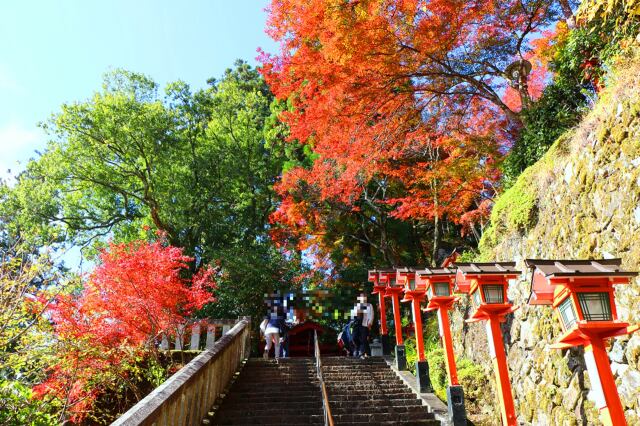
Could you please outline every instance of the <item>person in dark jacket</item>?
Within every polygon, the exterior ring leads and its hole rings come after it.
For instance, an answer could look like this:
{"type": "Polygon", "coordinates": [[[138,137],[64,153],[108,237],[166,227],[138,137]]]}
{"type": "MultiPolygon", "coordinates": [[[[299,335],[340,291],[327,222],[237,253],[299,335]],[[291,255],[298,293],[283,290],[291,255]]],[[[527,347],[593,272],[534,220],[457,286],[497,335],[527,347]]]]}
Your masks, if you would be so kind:
{"type": "Polygon", "coordinates": [[[370,355],[370,349],[368,341],[369,333],[374,321],[374,313],[372,305],[368,302],[365,294],[361,293],[356,304],[355,304],[351,314],[356,320],[353,333],[354,339],[354,343],[356,347],[354,356],[364,358],[370,355]]]}
{"type": "Polygon", "coordinates": [[[356,319],[351,319],[343,328],[338,337],[338,342],[342,349],[346,352],[347,356],[352,356],[354,352],[355,347],[351,329],[352,330],[356,319]]]}

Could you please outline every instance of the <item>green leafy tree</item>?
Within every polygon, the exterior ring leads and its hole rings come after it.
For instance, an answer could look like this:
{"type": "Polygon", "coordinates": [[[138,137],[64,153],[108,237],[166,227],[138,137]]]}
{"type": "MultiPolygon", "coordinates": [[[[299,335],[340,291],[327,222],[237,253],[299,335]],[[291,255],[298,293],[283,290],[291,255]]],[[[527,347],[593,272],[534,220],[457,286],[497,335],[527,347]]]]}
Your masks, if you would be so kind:
{"type": "Polygon", "coordinates": [[[266,288],[272,289],[282,284],[280,274],[288,260],[274,247],[268,235],[270,214],[275,202],[273,186],[283,166],[283,156],[265,143],[265,124],[269,117],[273,97],[260,75],[246,63],[238,61],[233,69],[228,69],[219,80],[211,79],[207,88],[193,92],[185,82],[170,83],[162,94],[154,80],[140,74],[119,70],[106,75],[102,89],[89,100],[65,105],[44,126],[52,138],[42,155],[30,162],[15,188],[6,190],[2,208],[10,219],[10,232],[36,244],[50,238],[60,244],[85,246],[89,255],[108,240],[125,241],[148,237],[156,230],[164,231],[171,246],[185,247],[185,254],[192,257],[191,274],[207,263],[217,262],[227,279],[219,283],[220,301],[224,302],[226,294],[236,293],[235,305],[222,303],[227,309],[219,315],[252,314],[250,309],[266,288]]]}

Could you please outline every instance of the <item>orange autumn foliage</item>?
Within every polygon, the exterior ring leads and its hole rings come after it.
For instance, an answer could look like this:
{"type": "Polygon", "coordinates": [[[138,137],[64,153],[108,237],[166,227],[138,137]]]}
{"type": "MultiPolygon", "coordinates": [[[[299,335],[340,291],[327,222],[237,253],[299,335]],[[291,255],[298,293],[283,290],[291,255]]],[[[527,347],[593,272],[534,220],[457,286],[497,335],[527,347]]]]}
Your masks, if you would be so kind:
{"type": "Polygon", "coordinates": [[[532,83],[527,91],[508,79],[504,70],[515,60],[532,57],[532,41],[561,17],[559,6],[542,0],[472,1],[438,0],[308,0],[271,0],[267,32],[281,45],[279,54],[261,53],[262,72],[276,97],[289,100],[290,108],[279,116],[290,128],[289,140],[308,145],[315,156],[312,167],[296,166],[285,173],[278,187],[283,202],[271,220],[282,227],[273,232],[276,240],[298,241],[298,247],[322,246],[329,251],[331,243],[321,237],[336,219],[336,209],[359,213],[365,204],[375,212],[384,210],[397,219],[422,221],[445,217],[464,229],[487,217],[490,211],[487,201],[492,199],[500,175],[498,165],[513,142],[521,125],[518,114],[521,104],[538,96],[545,82],[545,64],[536,63],[532,83]]]}

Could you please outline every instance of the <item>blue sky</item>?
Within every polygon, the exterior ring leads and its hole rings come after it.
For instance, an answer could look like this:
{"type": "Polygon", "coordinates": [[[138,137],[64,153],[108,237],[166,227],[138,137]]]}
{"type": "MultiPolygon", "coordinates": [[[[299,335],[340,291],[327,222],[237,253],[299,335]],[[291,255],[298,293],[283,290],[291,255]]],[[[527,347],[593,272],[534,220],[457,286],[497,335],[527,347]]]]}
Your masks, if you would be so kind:
{"type": "Polygon", "coordinates": [[[36,150],[44,147],[47,138],[37,126],[38,122],[45,120],[64,103],[88,98],[100,87],[102,74],[110,69],[123,68],[147,74],[161,84],[180,79],[195,87],[203,87],[208,77],[217,77],[239,57],[255,64],[256,48],[261,47],[268,51],[275,51],[275,44],[264,34],[267,0],[112,0],[108,1],[86,0],[22,0],[0,2],[0,120],[0,177],[8,177],[6,170],[19,171],[36,150]]]}

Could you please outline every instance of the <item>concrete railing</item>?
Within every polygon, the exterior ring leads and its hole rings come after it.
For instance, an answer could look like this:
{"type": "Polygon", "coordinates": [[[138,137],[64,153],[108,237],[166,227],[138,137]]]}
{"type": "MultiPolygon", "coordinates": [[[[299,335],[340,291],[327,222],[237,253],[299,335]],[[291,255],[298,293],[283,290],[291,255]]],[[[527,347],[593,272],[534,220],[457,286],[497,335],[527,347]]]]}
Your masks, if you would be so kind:
{"type": "Polygon", "coordinates": [[[204,351],[119,418],[111,425],[153,425],[157,426],[174,425],[200,425],[217,398],[226,387],[242,361],[250,355],[250,322],[247,317],[238,321],[235,326],[224,335],[211,348],[204,351]]]}
{"type": "Polygon", "coordinates": [[[207,319],[203,320],[196,320],[192,323],[179,326],[175,331],[175,335],[170,338],[163,334],[160,344],[160,350],[166,350],[174,349],[177,350],[186,350],[184,349],[194,350],[211,349],[215,343],[217,333],[221,336],[225,335],[238,320],[226,319],[207,319]],[[201,333],[206,333],[206,342],[201,342],[201,333]],[[189,344],[185,345],[185,337],[189,336],[189,344]],[[173,347],[171,344],[173,339],[173,347]]]}

